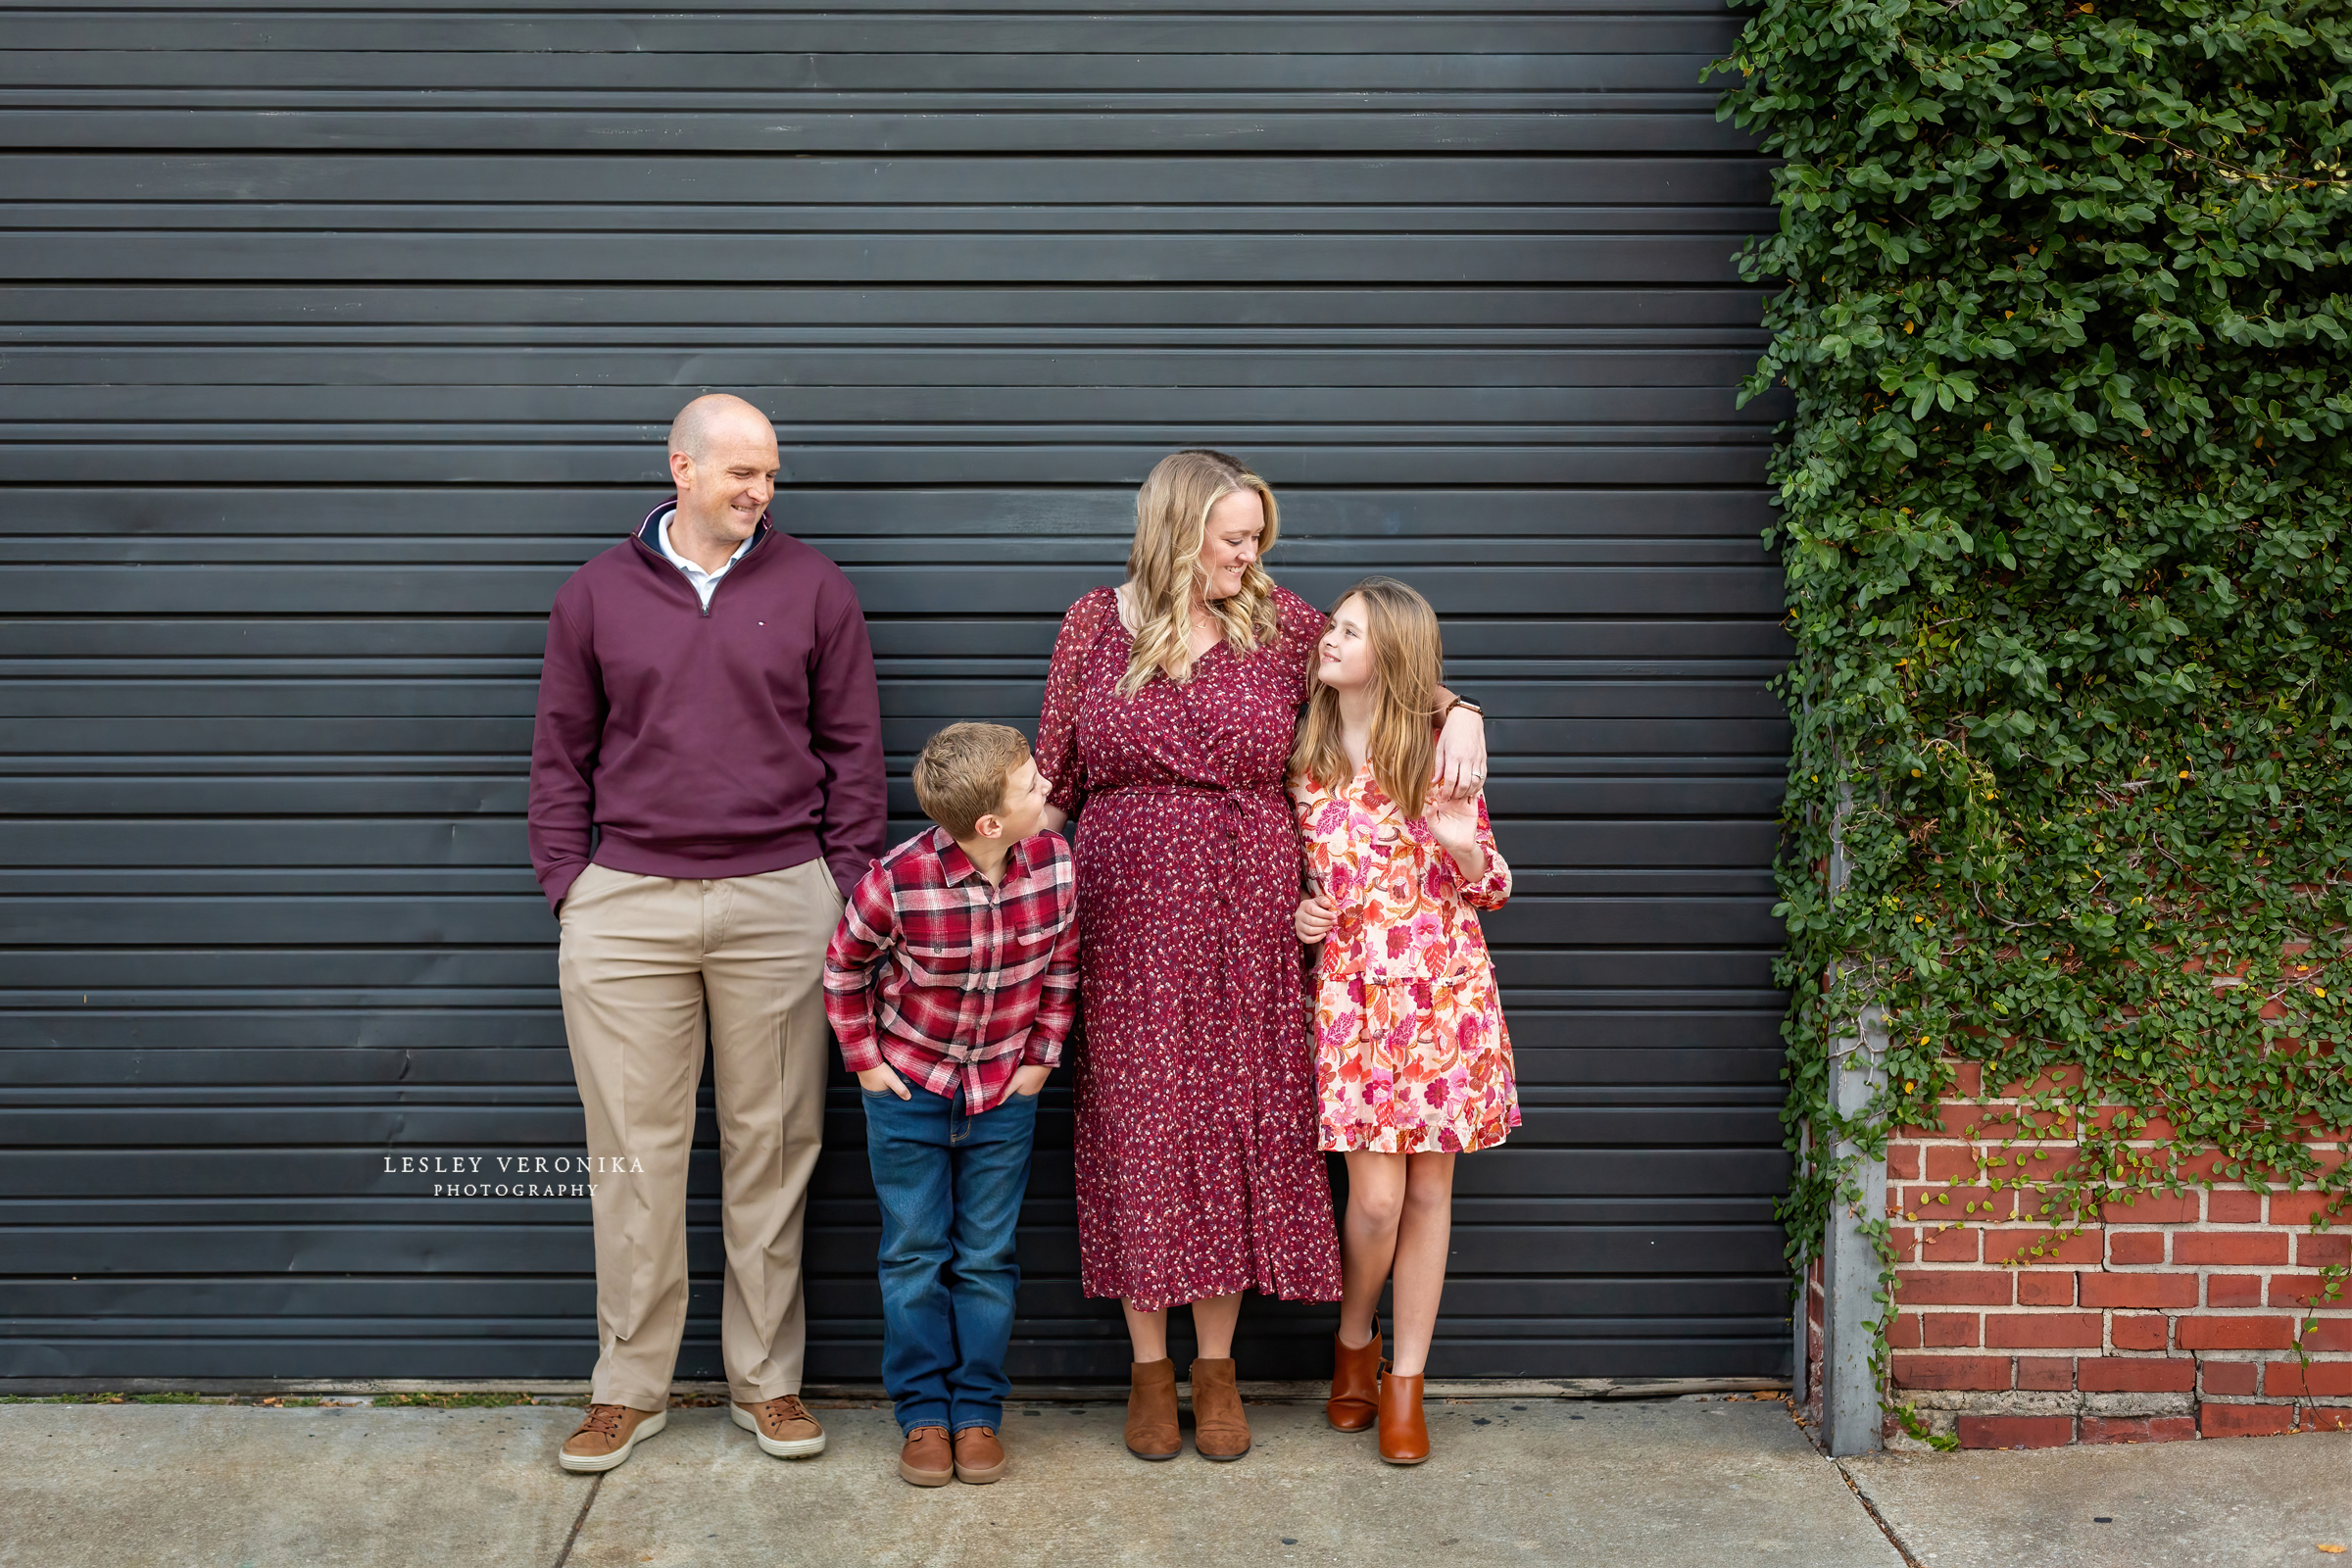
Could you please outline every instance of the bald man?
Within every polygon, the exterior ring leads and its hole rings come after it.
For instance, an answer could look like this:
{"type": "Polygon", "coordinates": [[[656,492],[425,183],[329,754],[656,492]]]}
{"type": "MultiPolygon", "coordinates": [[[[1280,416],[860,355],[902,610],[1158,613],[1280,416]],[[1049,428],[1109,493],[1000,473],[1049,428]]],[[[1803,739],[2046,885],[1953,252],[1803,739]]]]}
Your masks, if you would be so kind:
{"type": "Polygon", "coordinates": [[[598,1176],[592,1193],[600,1348],[587,1418],[560,1452],[565,1470],[608,1471],[662,1427],[689,1300],[684,1200],[706,1022],[713,1059],[726,1265],[720,1342],[734,1418],[769,1455],[798,1459],[822,1451],[825,1434],[800,1400],[805,1334],[801,1258],[806,1191],[818,1152],[830,1038],[821,996],[822,956],[850,889],[885,846],[885,783],[875,673],[862,612],[844,573],[816,550],[775,529],[766,514],[781,463],[768,419],[739,397],[696,398],[672,423],[668,460],[677,495],[654,509],[629,538],[587,562],[557,594],[551,613],[534,733],[528,818],[533,868],[561,925],[560,977],[565,1026],[598,1176]]]}

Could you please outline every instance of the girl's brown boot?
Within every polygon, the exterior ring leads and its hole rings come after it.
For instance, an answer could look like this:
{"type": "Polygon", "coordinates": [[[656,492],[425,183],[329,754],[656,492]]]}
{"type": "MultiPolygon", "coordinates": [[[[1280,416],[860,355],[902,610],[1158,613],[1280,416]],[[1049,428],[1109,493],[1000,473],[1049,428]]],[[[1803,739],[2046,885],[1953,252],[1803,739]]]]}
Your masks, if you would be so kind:
{"type": "Polygon", "coordinates": [[[1133,1363],[1125,1432],[1125,1445],[1134,1455],[1149,1460],[1171,1460],[1180,1450],[1178,1408],[1173,1361],[1165,1356],[1157,1361],[1133,1363]]]}
{"type": "Polygon", "coordinates": [[[1371,1339],[1365,1347],[1350,1349],[1334,1334],[1334,1370],[1331,1392],[1326,1407],[1328,1423],[1337,1430],[1351,1433],[1364,1431],[1374,1425],[1378,1410],[1378,1385],[1382,1361],[1382,1341],[1376,1322],[1371,1339]]]}
{"type": "Polygon", "coordinates": [[[1429,1458],[1431,1448],[1422,1407],[1423,1375],[1400,1376],[1392,1371],[1384,1371],[1380,1378],[1378,1423],[1379,1453],[1383,1460],[1397,1465],[1415,1465],[1429,1458]]]}

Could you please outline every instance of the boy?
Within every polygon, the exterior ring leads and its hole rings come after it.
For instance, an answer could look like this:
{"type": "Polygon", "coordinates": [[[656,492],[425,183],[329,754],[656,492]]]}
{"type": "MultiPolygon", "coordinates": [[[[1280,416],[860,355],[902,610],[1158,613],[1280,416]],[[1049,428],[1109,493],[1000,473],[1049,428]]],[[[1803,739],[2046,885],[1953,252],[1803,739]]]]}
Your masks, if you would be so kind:
{"type": "Polygon", "coordinates": [[[915,1486],[995,1482],[1006,1466],[998,1434],[1008,1383],[1004,1370],[1019,1279],[1013,1237],[1029,1166],[1037,1100],[1075,1017],[1078,981],[1074,867],[1067,842],[1041,827],[1050,781],[1040,776],[1025,737],[1004,725],[956,723],[930,738],[911,777],[921,807],[937,825],[893,848],[858,881],[825,957],[826,1013],[862,1091],[869,1159],[883,1218],[879,1259],[885,1328],[883,1377],[905,1436],[899,1474],[915,1486]]]}

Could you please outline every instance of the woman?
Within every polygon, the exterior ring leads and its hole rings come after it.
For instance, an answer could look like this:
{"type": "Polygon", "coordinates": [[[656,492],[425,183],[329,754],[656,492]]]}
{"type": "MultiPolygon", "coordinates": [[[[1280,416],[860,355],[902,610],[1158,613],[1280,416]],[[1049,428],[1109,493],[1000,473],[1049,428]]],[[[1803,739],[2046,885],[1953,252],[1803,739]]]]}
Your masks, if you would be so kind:
{"type": "MultiPolygon", "coordinates": [[[[1121,1298],[1134,1357],[1125,1442],[1140,1458],[1170,1459],[1180,1448],[1166,1308],[1190,1302],[1200,1354],[1192,1366],[1197,1451],[1208,1459],[1239,1459],[1250,1446],[1230,1349],[1243,1290],[1326,1302],[1342,1296],[1329,1188],[1316,1143],[1316,1104],[1295,918],[1301,848],[1284,784],[1297,717],[1325,616],[1270,580],[1258,563],[1278,534],[1277,505],[1265,482],[1224,454],[1192,449],[1161,460],[1141,489],[1127,582],[1088,593],[1063,617],[1039,725],[1038,763],[1054,781],[1046,825],[1058,829],[1083,802],[1087,812],[1077,844],[1084,1046],[1074,1075],[1077,1198],[1085,1294],[1121,1298]]],[[[1438,748],[1439,791],[1474,797],[1485,779],[1484,722],[1464,704],[1448,714],[1438,748]]]]}

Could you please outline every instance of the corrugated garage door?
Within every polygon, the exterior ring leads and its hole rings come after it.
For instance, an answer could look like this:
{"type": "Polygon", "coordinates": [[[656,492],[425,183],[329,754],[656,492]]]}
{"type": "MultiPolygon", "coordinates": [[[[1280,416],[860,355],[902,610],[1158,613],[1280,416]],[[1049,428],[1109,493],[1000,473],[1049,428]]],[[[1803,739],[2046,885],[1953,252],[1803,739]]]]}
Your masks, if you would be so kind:
{"type": "MultiPolygon", "coordinates": [[[[585,1201],[434,1198],[429,1164],[576,1152],[581,1128],[554,995],[553,926],[527,873],[521,818],[537,654],[553,590],[662,495],[661,428],[692,390],[742,389],[777,417],[790,466],[780,521],[845,564],[872,616],[902,813],[908,753],[952,716],[1031,722],[1058,611],[1121,569],[1134,484],[1164,450],[1206,442],[1249,456],[1287,499],[1277,575],[1318,603],[1367,569],[1406,575],[1446,614],[1454,681],[1488,702],[1498,758],[1492,793],[1521,896],[1495,922],[1528,1118],[1506,1151],[1465,1161],[1442,1373],[1768,1374],[1786,1366],[1770,863],[1785,728],[1762,684],[1782,654],[1779,576],[1759,547],[1769,409],[1733,409],[1760,337],[1728,257],[1768,217],[1762,172],[1696,84],[1737,24],[1713,0],[1493,5],[1437,16],[1386,5],[842,8],[442,11],[360,4],[100,4],[0,10],[0,1373],[13,1376],[584,1375],[594,1348],[585,1201]]],[[[1026,1231],[1018,1374],[1117,1377],[1127,1355],[1111,1309],[1077,1295],[1066,1098],[1052,1090],[1026,1231]]],[[[872,1225],[854,1100],[838,1088],[813,1225],[815,1378],[871,1377],[878,1361],[872,1225]]],[[[1328,1311],[1252,1307],[1244,1364],[1257,1376],[1319,1371],[1328,1311]]],[[[698,1287],[682,1374],[715,1374],[717,1239],[708,1195],[694,1208],[698,1287]]]]}

